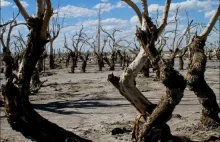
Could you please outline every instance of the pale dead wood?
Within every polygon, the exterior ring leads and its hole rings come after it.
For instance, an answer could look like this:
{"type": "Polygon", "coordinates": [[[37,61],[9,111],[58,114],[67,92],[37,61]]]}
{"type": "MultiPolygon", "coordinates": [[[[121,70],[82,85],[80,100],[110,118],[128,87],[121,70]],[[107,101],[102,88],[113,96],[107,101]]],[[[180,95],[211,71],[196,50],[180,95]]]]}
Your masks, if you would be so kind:
{"type": "Polygon", "coordinates": [[[28,13],[26,11],[22,5],[19,0],[14,0],[15,3],[20,11],[22,15],[25,20],[26,22],[29,17],[28,13]]]}
{"type": "Polygon", "coordinates": [[[203,31],[199,36],[202,37],[200,38],[205,40],[208,36],[212,30],[214,26],[220,15],[220,3],[219,5],[213,16],[211,18],[205,29],[203,31]]]}
{"type": "Polygon", "coordinates": [[[162,21],[158,29],[157,33],[157,37],[159,37],[163,31],[167,24],[167,22],[168,14],[171,2],[171,0],[166,0],[166,4],[165,4],[163,16],[162,21]]]}
{"type": "Polygon", "coordinates": [[[147,0],[141,0],[142,13],[146,16],[149,16],[148,11],[147,0]]]}
{"type": "Polygon", "coordinates": [[[50,21],[50,19],[53,13],[53,10],[51,5],[51,1],[49,0],[45,0],[46,4],[46,8],[44,14],[43,21],[41,29],[41,36],[42,38],[46,38],[47,29],[50,21]]]}

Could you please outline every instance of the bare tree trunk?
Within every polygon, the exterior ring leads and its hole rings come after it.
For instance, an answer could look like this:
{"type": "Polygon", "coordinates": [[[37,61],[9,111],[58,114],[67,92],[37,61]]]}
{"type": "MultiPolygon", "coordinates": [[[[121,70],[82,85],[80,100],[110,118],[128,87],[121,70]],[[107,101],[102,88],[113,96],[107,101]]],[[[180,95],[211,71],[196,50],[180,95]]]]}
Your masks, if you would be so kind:
{"type": "Polygon", "coordinates": [[[67,56],[66,62],[65,60],[66,67],[70,66],[69,65],[70,55],[69,53],[67,56]]]}
{"type": "Polygon", "coordinates": [[[35,69],[32,76],[32,80],[31,89],[30,87],[31,92],[36,93],[38,92],[45,81],[48,81],[46,80],[42,82],[41,83],[39,73],[37,68],[35,68],[35,69]]]}
{"type": "Polygon", "coordinates": [[[116,52],[114,50],[111,56],[111,62],[110,67],[110,71],[114,71],[115,70],[115,66],[116,56],[116,52]]]}
{"type": "Polygon", "coordinates": [[[89,54],[88,52],[85,56],[85,58],[82,57],[84,56],[80,56],[80,58],[82,61],[82,65],[81,72],[85,73],[86,72],[86,68],[89,54]]]}
{"type": "MultiPolygon", "coordinates": [[[[18,73],[16,78],[13,78],[11,71],[8,77],[5,85],[2,85],[2,94],[4,97],[4,101],[5,111],[8,122],[12,128],[17,131],[22,133],[25,137],[31,139],[32,141],[51,142],[62,142],[71,140],[74,141],[80,141],[84,142],[89,141],[78,136],[71,132],[66,130],[51,122],[44,118],[34,110],[29,100],[30,90],[30,82],[37,63],[41,57],[45,49],[43,48],[48,41],[46,35],[47,28],[49,24],[50,17],[52,16],[52,9],[50,0],[45,1],[46,5],[46,9],[41,9],[43,13],[40,12],[40,7],[43,7],[42,1],[37,0],[37,14],[40,14],[35,18],[29,17],[19,0],[14,0],[20,11],[27,22],[30,31],[27,42],[27,49],[26,49],[20,65],[18,73]],[[17,81],[12,81],[17,78],[17,81]]],[[[12,62],[6,61],[7,64],[12,62]]]]}
{"type": "Polygon", "coordinates": [[[12,75],[13,65],[12,67],[13,63],[13,59],[10,52],[8,52],[4,51],[4,48],[3,51],[3,59],[2,60],[6,63],[5,66],[6,66],[5,70],[4,74],[5,72],[5,77],[8,78],[10,78],[12,75]]]}
{"type": "Polygon", "coordinates": [[[97,57],[98,63],[99,71],[102,71],[103,66],[104,68],[103,55],[102,54],[98,54],[96,55],[97,57]]]}
{"type": "Polygon", "coordinates": [[[148,58],[146,62],[141,71],[142,71],[144,76],[148,78],[149,76],[150,63],[150,59],[148,58]]]}
{"type": "MultiPolygon", "coordinates": [[[[119,49],[118,51],[117,49],[117,53],[116,56],[118,53],[119,57],[119,66],[122,67],[123,61],[123,57],[119,49]]],[[[116,60],[117,62],[117,59],[116,60]]]]}
{"type": "Polygon", "coordinates": [[[208,51],[208,59],[211,60],[212,60],[211,51],[208,51]]]}
{"type": "Polygon", "coordinates": [[[13,69],[17,71],[18,71],[19,65],[20,55],[18,54],[16,55],[15,55],[13,63],[13,69]]]}
{"type": "Polygon", "coordinates": [[[213,122],[216,122],[220,124],[220,120],[218,116],[218,114],[220,111],[220,109],[218,105],[216,100],[216,96],[213,91],[208,85],[205,80],[204,75],[206,67],[207,58],[204,52],[204,47],[206,39],[202,39],[198,36],[194,36],[191,48],[192,48],[192,54],[190,62],[190,66],[186,75],[186,77],[187,83],[190,88],[197,96],[199,100],[203,107],[202,112],[201,119],[200,119],[203,124],[208,125],[213,125],[213,122]]]}
{"type": "Polygon", "coordinates": [[[71,73],[74,73],[75,71],[76,66],[77,62],[77,55],[74,54],[76,53],[71,52],[70,55],[72,62],[71,69],[71,73]]]}
{"type": "Polygon", "coordinates": [[[179,70],[183,70],[184,63],[183,58],[184,57],[180,55],[178,58],[179,58],[179,67],[178,68],[179,70]]]}
{"type": "Polygon", "coordinates": [[[127,58],[125,51],[124,50],[123,56],[122,69],[123,71],[125,69],[127,58]]]}
{"type": "Polygon", "coordinates": [[[50,58],[49,62],[50,66],[50,69],[54,69],[55,68],[54,65],[54,55],[53,50],[54,52],[53,45],[53,41],[50,41],[50,58]]]}

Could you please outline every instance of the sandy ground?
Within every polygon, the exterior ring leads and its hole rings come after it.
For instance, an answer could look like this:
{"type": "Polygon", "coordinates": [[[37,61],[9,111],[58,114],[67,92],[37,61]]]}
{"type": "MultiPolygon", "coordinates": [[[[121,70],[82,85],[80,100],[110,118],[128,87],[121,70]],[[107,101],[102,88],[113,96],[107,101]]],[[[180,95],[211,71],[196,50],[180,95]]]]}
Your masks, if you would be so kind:
{"type": "MultiPolygon", "coordinates": [[[[34,107],[41,115],[60,126],[81,136],[92,140],[96,142],[124,142],[131,141],[131,133],[134,119],[138,113],[137,111],[107,80],[107,75],[112,73],[105,68],[103,72],[98,72],[96,66],[89,65],[86,73],[82,73],[78,70],[73,74],[68,73],[69,68],[50,70],[46,70],[54,75],[48,76],[42,76],[41,80],[49,79],[46,83],[47,87],[43,87],[36,95],[32,95],[30,99],[34,107]],[[115,127],[127,129],[124,134],[112,135],[111,132],[115,127]]],[[[198,128],[201,106],[199,103],[197,98],[194,93],[186,89],[181,102],[176,108],[174,112],[174,115],[168,123],[171,128],[172,134],[189,136],[192,140],[200,140],[208,137],[208,135],[214,135],[218,136],[220,133],[220,127],[214,129],[198,128]]],[[[161,96],[165,94],[165,87],[159,82],[154,82],[153,79],[154,73],[150,73],[151,78],[146,78],[139,74],[137,78],[137,86],[149,100],[156,104],[159,101],[161,96]]],[[[19,133],[11,129],[6,120],[3,108],[1,108],[1,114],[0,118],[1,122],[1,142],[29,142],[30,140],[26,139],[19,133]]],[[[206,80],[217,96],[219,103],[219,92],[220,86],[219,77],[219,68],[218,63],[207,63],[206,80]],[[209,67],[210,65],[215,67],[209,67]]],[[[115,75],[120,75],[122,72],[119,67],[114,72],[115,75]]],[[[181,74],[185,74],[187,70],[182,70],[181,74]]],[[[4,79],[0,82],[5,83],[4,79]]],[[[2,73],[0,77],[4,77],[2,73]]]]}

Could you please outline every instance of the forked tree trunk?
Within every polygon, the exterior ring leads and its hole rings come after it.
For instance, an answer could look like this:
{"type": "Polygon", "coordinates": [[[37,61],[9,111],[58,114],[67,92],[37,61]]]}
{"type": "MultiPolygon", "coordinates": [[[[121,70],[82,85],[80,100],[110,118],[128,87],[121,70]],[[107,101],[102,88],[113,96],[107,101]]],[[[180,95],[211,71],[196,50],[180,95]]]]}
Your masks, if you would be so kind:
{"type": "MultiPolygon", "coordinates": [[[[14,0],[19,9],[27,22],[29,29],[30,27],[30,32],[27,43],[27,48],[22,59],[18,73],[17,78],[13,78],[11,70],[7,77],[6,85],[2,85],[2,94],[4,97],[4,101],[5,111],[8,122],[12,128],[17,131],[22,133],[25,137],[34,141],[49,142],[62,142],[70,140],[75,141],[80,141],[84,142],[89,141],[78,136],[71,132],[66,130],[47,120],[37,113],[33,108],[33,107],[29,101],[30,89],[30,82],[36,65],[44,51],[44,45],[48,42],[45,36],[46,30],[49,23],[49,20],[52,15],[52,11],[51,4],[50,0],[46,0],[46,10],[42,12],[46,15],[40,18],[38,16],[35,18],[28,17],[28,15],[21,4],[19,0],[14,0]],[[18,79],[15,83],[13,79],[18,79]]],[[[44,9],[40,9],[43,5],[42,1],[37,1],[37,4],[41,4],[40,5],[37,10],[37,15],[39,14],[38,12],[44,9]]],[[[7,66],[11,68],[12,64],[10,61],[10,58],[5,58],[7,66]]]]}
{"type": "Polygon", "coordinates": [[[193,41],[191,46],[192,50],[192,54],[191,59],[190,66],[186,75],[186,77],[187,83],[190,88],[197,96],[199,100],[203,107],[202,112],[201,119],[200,119],[203,124],[208,125],[213,125],[213,122],[216,122],[220,124],[220,120],[218,114],[220,111],[220,109],[217,103],[216,96],[213,91],[206,82],[204,76],[205,71],[206,67],[207,58],[204,52],[204,48],[206,40],[207,39],[203,39],[198,36],[193,36],[193,41]]]}

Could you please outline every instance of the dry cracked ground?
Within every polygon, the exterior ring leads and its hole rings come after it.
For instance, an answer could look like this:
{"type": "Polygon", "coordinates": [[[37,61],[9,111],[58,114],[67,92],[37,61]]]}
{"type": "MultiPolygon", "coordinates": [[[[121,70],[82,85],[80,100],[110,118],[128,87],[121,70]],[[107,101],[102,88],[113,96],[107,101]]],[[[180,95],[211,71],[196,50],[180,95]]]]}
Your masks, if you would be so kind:
{"type": "MultiPolygon", "coordinates": [[[[68,73],[69,68],[50,70],[46,70],[46,72],[41,75],[41,80],[48,80],[37,94],[31,96],[30,99],[34,107],[41,115],[60,126],[81,136],[92,140],[95,142],[126,142],[131,141],[131,133],[134,120],[138,113],[136,109],[122,96],[119,93],[107,80],[107,75],[113,72],[107,71],[107,66],[103,72],[97,71],[97,66],[89,64],[87,71],[87,73],[80,73],[79,69],[80,67],[80,63],[77,71],[73,74],[68,73]],[[112,135],[112,130],[115,128],[120,128],[124,130],[124,134],[112,135]]],[[[194,140],[200,140],[206,138],[210,135],[219,136],[220,132],[220,127],[211,129],[201,127],[198,127],[201,106],[198,101],[197,97],[190,91],[186,87],[181,103],[176,108],[171,119],[168,123],[171,128],[172,134],[177,135],[182,135],[187,136],[194,140]]],[[[139,74],[137,78],[137,86],[149,100],[155,103],[159,101],[161,96],[165,94],[165,87],[159,82],[153,81],[154,73],[150,73],[151,78],[146,78],[139,74]]],[[[29,142],[29,140],[23,137],[19,132],[13,131],[7,122],[4,112],[4,108],[1,107],[1,114],[0,118],[1,122],[1,142],[29,142]]],[[[217,96],[219,103],[219,92],[220,86],[219,77],[219,64],[216,62],[208,62],[207,69],[205,74],[207,82],[214,91],[217,96]]],[[[118,66],[114,73],[116,75],[120,75],[122,72],[118,66]]],[[[1,73],[1,83],[5,82],[3,75],[1,73]]],[[[187,70],[182,70],[181,74],[185,74],[187,70]]],[[[176,61],[177,66],[178,65],[178,61],[176,61]]]]}

